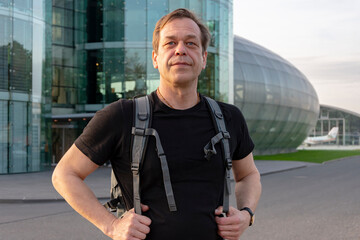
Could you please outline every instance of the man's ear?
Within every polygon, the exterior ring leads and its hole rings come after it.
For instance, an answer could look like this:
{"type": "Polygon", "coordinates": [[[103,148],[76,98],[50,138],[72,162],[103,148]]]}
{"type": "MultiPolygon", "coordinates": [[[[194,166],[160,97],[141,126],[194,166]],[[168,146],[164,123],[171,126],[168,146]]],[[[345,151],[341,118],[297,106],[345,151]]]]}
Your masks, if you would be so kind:
{"type": "Polygon", "coordinates": [[[207,51],[205,51],[203,55],[203,64],[202,69],[205,69],[206,68],[207,58],[207,51]]]}
{"type": "Polygon", "coordinates": [[[152,58],[153,66],[156,70],[158,68],[157,57],[157,55],[155,51],[153,49],[152,54],[152,58]]]}

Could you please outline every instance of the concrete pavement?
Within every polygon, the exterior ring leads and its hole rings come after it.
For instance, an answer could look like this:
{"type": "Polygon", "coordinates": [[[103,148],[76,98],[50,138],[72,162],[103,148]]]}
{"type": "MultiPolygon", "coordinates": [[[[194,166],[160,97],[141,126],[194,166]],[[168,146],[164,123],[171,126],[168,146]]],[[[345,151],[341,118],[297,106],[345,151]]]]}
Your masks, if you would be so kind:
{"type": "MultiPolygon", "coordinates": [[[[40,202],[63,201],[63,198],[56,192],[51,183],[51,179],[52,171],[44,171],[46,172],[26,173],[20,174],[0,175],[0,203],[33,202],[40,202]]],[[[93,190],[98,199],[106,200],[109,198],[110,176],[111,168],[107,167],[101,167],[92,174],[85,180],[92,190],[93,190]]],[[[312,165],[311,163],[290,161],[265,161],[257,160],[255,162],[261,174],[263,175],[305,167],[312,165]]]]}

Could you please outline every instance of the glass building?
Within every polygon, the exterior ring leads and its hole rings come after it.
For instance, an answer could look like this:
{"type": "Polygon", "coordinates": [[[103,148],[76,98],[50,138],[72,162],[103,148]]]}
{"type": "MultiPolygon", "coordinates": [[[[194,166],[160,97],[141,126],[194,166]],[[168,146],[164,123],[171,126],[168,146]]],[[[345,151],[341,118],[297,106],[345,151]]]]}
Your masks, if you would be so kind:
{"type": "Polygon", "coordinates": [[[48,1],[22,0],[0,0],[0,125],[0,174],[37,171],[50,168],[51,138],[51,66],[51,5],[48,1]]]}
{"type": "Polygon", "coordinates": [[[106,105],[121,98],[131,98],[136,95],[149,93],[155,90],[159,83],[159,77],[158,70],[153,68],[152,59],[152,35],[156,22],[164,15],[178,8],[186,8],[196,13],[209,28],[212,37],[208,51],[207,67],[201,74],[199,80],[199,92],[226,102],[232,99],[232,95],[233,69],[232,0],[101,0],[53,0],[53,26],[52,30],[53,42],[52,46],[53,58],[52,107],[53,161],[57,162],[81,132],[91,116],[106,105]]]}
{"type": "Polygon", "coordinates": [[[273,53],[257,45],[239,37],[233,38],[232,7],[232,0],[54,0],[50,1],[38,0],[0,0],[0,174],[38,171],[50,168],[51,164],[58,162],[95,113],[108,104],[122,98],[131,98],[135,95],[149,93],[155,90],[159,83],[158,70],[153,68],[151,56],[152,48],[152,34],[156,21],[162,16],[178,8],[186,8],[195,12],[209,28],[212,37],[208,51],[207,67],[199,77],[199,92],[221,101],[235,103],[243,112],[248,123],[251,134],[256,144],[256,153],[282,152],[293,151],[301,142],[314,125],[318,115],[319,105],[315,91],[303,74],[285,60],[273,53]]]}
{"type": "Polygon", "coordinates": [[[332,127],[339,127],[338,135],[335,141],[325,144],[338,145],[360,145],[360,114],[347,110],[332,106],[322,104],[320,107],[319,119],[318,120],[315,128],[311,132],[309,136],[311,137],[318,136],[324,136],[330,131],[332,127]]]}
{"type": "Polygon", "coordinates": [[[304,75],[289,62],[272,52],[264,48],[241,37],[235,36],[234,41],[234,104],[241,109],[247,122],[251,137],[255,143],[255,154],[266,154],[281,153],[295,151],[298,146],[302,143],[311,129],[315,126],[319,111],[319,103],[317,95],[314,89],[304,75]]]}

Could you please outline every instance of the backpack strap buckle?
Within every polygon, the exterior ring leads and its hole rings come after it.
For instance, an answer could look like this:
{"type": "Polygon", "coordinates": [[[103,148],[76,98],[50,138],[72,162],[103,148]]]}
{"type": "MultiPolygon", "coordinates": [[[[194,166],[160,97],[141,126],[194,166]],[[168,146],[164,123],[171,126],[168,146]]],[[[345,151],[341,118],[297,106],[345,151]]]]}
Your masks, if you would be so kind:
{"type": "Polygon", "coordinates": [[[215,150],[215,145],[221,141],[222,140],[231,138],[229,132],[225,131],[221,131],[213,137],[210,141],[204,148],[205,158],[209,161],[212,156],[217,154],[216,148],[215,150]]]}
{"type": "Polygon", "coordinates": [[[223,137],[225,139],[230,139],[230,135],[228,131],[222,131],[223,137]]]}
{"type": "Polygon", "coordinates": [[[132,127],[132,135],[139,136],[145,136],[145,129],[140,128],[132,127]]]}

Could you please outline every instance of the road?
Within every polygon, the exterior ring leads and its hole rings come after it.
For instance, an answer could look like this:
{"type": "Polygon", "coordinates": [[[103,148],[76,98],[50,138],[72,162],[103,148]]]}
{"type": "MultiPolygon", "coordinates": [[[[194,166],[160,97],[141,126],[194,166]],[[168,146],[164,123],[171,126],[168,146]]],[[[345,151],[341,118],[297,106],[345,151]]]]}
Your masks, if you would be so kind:
{"type": "MultiPolygon", "coordinates": [[[[256,214],[255,224],[247,230],[241,239],[246,240],[311,240],[360,240],[360,157],[354,157],[344,160],[331,162],[294,170],[267,175],[262,177],[263,193],[256,214]]],[[[98,230],[76,213],[64,202],[29,203],[0,203],[0,239],[13,240],[43,239],[50,240],[56,240],[65,239],[69,240],[92,239],[108,239],[98,230]]]]}
{"type": "Polygon", "coordinates": [[[308,240],[312,239],[321,240],[360,240],[360,157],[354,157],[344,160],[334,161],[323,164],[275,174],[268,175],[262,177],[263,191],[256,213],[256,221],[253,227],[249,228],[242,238],[252,240],[308,240]]]}

